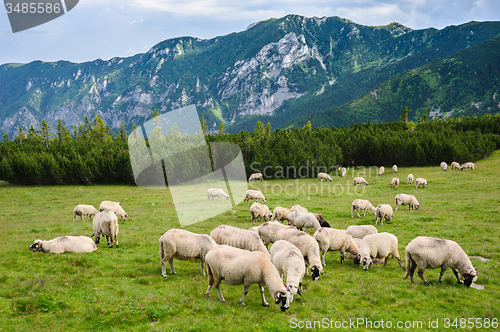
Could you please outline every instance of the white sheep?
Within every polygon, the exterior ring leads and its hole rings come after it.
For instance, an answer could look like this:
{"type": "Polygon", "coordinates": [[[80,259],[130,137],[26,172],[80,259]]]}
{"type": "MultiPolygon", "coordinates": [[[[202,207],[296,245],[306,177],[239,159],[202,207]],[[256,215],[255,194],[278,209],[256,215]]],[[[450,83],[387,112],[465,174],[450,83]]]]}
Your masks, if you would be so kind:
{"type": "Polygon", "coordinates": [[[101,212],[105,210],[109,210],[113,211],[116,215],[121,217],[124,221],[127,216],[126,212],[124,210],[119,202],[107,201],[102,201],[99,207],[99,211],[101,212]]]}
{"type": "Polygon", "coordinates": [[[371,211],[374,215],[376,211],[376,209],[369,200],[357,199],[355,199],[352,203],[351,215],[353,219],[353,214],[355,210],[359,218],[360,218],[359,212],[360,210],[364,210],[364,216],[366,216],[366,214],[367,210],[371,211]]]}
{"type": "Polygon", "coordinates": [[[457,170],[461,168],[460,164],[459,163],[454,161],[454,162],[451,163],[452,170],[454,169],[458,169],[457,170]]]}
{"type": "Polygon", "coordinates": [[[407,184],[412,184],[414,182],[414,178],[413,174],[409,173],[411,174],[408,174],[407,179],[407,184]]]}
{"type": "Polygon", "coordinates": [[[320,256],[319,246],[316,240],[310,235],[293,227],[277,233],[281,238],[277,240],[286,240],[290,242],[296,246],[301,252],[306,262],[306,268],[309,264],[313,281],[316,281],[323,272],[323,267],[321,263],[320,256]]]}
{"type": "Polygon", "coordinates": [[[347,171],[345,167],[342,167],[341,170],[341,176],[344,177],[346,176],[346,173],[347,171]]]}
{"type": "Polygon", "coordinates": [[[396,236],[390,233],[385,232],[381,233],[373,234],[365,236],[361,241],[360,245],[360,249],[361,261],[363,265],[363,269],[366,271],[369,267],[373,267],[373,258],[385,259],[384,266],[386,266],[389,258],[390,254],[398,260],[399,266],[402,266],[402,262],[398,252],[398,240],[396,236]]]}
{"type": "Polygon", "coordinates": [[[211,198],[213,199],[217,196],[220,200],[221,197],[225,197],[228,201],[230,199],[229,195],[225,193],[223,189],[219,188],[211,188],[207,190],[208,196],[207,200],[211,198]]]}
{"type": "Polygon", "coordinates": [[[359,246],[350,233],[345,230],[342,230],[330,228],[319,228],[312,237],[318,242],[319,248],[321,252],[322,264],[326,267],[325,256],[327,251],[333,251],[340,250],[340,261],[342,265],[345,261],[345,255],[348,251],[354,258],[354,265],[360,265],[360,259],[359,246]]]}
{"type": "Polygon", "coordinates": [[[253,173],[249,178],[249,182],[256,180],[264,181],[263,180],[263,175],[260,173],[253,173]]]}
{"type": "Polygon", "coordinates": [[[77,216],[80,216],[82,223],[83,221],[83,217],[86,216],[88,220],[90,218],[91,220],[93,216],[98,213],[94,206],[90,205],[80,204],[75,207],[74,210],[73,223],[76,220],[77,216]]]}
{"type": "Polygon", "coordinates": [[[286,230],[291,229],[297,229],[293,226],[289,226],[276,222],[265,222],[258,226],[258,231],[259,235],[263,242],[266,247],[268,247],[269,243],[273,243],[281,239],[285,236],[283,234],[286,230]]]}
{"type": "Polygon", "coordinates": [[[442,268],[438,282],[441,282],[444,273],[446,269],[451,268],[459,284],[463,284],[460,279],[458,273],[462,276],[464,285],[468,287],[477,279],[478,274],[478,270],[474,269],[467,254],[463,250],[455,241],[429,237],[420,236],[412,240],[407,246],[405,250],[406,264],[406,269],[405,280],[409,274],[412,284],[414,281],[413,276],[416,268],[418,267],[418,275],[423,281],[425,285],[429,284],[425,278],[424,273],[426,269],[433,269],[442,268]]]}
{"type": "Polygon", "coordinates": [[[61,236],[48,241],[38,239],[31,245],[29,249],[33,251],[40,251],[55,254],[59,254],[64,252],[83,253],[87,253],[95,251],[97,247],[93,240],[86,236],[61,236]]]}
{"type": "Polygon", "coordinates": [[[395,197],[395,208],[397,212],[399,206],[404,206],[408,205],[409,206],[409,210],[413,208],[414,209],[418,209],[420,205],[418,201],[414,195],[402,194],[397,194],[395,197]]]}
{"type": "Polygon", "coordinates": [[[446,162],[442,162],[441,161],[440,166],[442,170],[442,171],[446,171],[448,166],[446,162]]]}
{"type": "Polygon", "coordinates": [[[298,293],[301,297],[302,285],[301,285],[306,269],[304,259],[301,252],[296,246],[289,242],[284,240],[278,240],[272,246],[270,252],[271,256],[271,260],[280,275],[284,277],[286,281],[286,286],[287,290],[290,294],[290,304],[293,300],[293,297],[298,293]]]}
{"type": "Polygon", "coordinates": [[[267,206],[263,204],[258,202],[254,202],[251,206],[250,209],[251,217],[251,221],[254,222],[258,218],[262,220],[262,218],[266,221],[268,221],[272,216],[272,214],[267,206]]]}
{"type": "Polygon", "coordinates": [[[318,173],[318,179],[320,182],[323,178],[326,181],[333,181],[330,175],[326,173],[322,172],[318,173]]]}
{"type": "Polygon", "coordinates": [[[369,185],[368,184],[368,182],[362,177],[355,177],[353,180],[354,185],[361,184],[369,185]]]}
{"type": "Polygon", "coordinates": [[[375,212],[376,218],[376,226],[378,222],[379,217],[382,225],[383,225],[383,220],[385,217],[387,225],[390,221],[394,216],[393,215],[393,210],[390,204],[381,204],[376,207],[376,214],[375,212]]]}
{"type": "Polygon", "coordinates": [[[219,245],[227,245],[238,248],[251,251],[259,251],[269,256],[269,253],[261,238],[253,231],[225,225],[220,225],[210,233],[210,237],[219,245]]]}
{"type": "Polygon", "coordinates": [[[382,165],[379,169],[377,176],[381,176],[385,171],[385,167],[383,166],[382,165]]]}
{"type": "Polygon", "coordinates": [[[427,180],[424,178],[417,178],[415,181],[416,185],[416,189],[418,189],[418,186],[421,185],[423,187],[427,187],[427,180]]]}
{"type": "Polygon", "coordinates": [[[206,254],[212,249],[217,246],[216,242],[207,234],[198,234],[180,229],[170,229],[159,238],[159,249],[162,267],[162,277],[166,278],[166,263],[169,262],[171,274],[176,274],[173,262],[173,258],[180,260],[192,260],[201,259],[201,274],[205,276],[204,267],[206,254]]]}
{"type": "Polygon", "coordinates": [[[347,232],[349,232],[353,238],[357,239],[361,239],[368,235],[375,234],[379,233],[378,232],[377,228],[372,225],[352,225],[347,228],[347,232]]]}
{"type": "Polygon", "coordinates": [[[306,230],[312,228],[318,230],[321,226],[314,213],[293,211],[287,215],[288,224],[294,226],[298,229],[302,229],[306,230]]]}
{"type": "Polygon", "coordinates": [[[260,199],[264,202],[266,202],[266,198],[264,196],[261,191],[255,190],[247,190],[245,194],[245,197],[244,202],[248,202],[251,200],[255,199],[256,202],[259,198],[260,199]]]}
{"type": "Polygon", "coordinates": [[[399,186],[400,181],[398,177],[394,177],[391,181],[390,186],[396,188],[399,186]]]}
{"type": "Polygon", "coordinates": [[[295,211],[304,212],[308,212],[307,208],[301,206],[296,204],[291,207],[290,212],[295,211]]]}
{"type": "Polygon", "coordinates": [[[397,173],[398,169],[397,165],[393,165],[392,168],[392,170],[396,173],[397,173]]]}
{"type": "Polygon", "coordinates": [[[224,302],[225,300],[221,293],[220,286],[222,280],[231,285],[244,285],[243,295],[239,302],[241,306],[245,305],[244,299],[251,285],[255,283],[259,285],[263,306],[269,306],[265,299],[264,292],[264,285],[268,288],[275,303],[279,305],[282,311],[289,309],[289,301],[290,295],[283,283],[276,268],[267,256],[260,252],[252,252],[245,250],[228,246],[222,245],[211,250],[206,256],[208,275],[208,287],[205,295],[209,298],[212,287],[215,285],[220,301],[224,302]]]}
{"type": "Polygon", "coordinates": [[[271,221],[280,221],[287,220],[286,218],[290,211],[289,209],[282,207],[276,207],[273,211],[272,218],[271,216],[271,221]]]}
{"type": "Polygon", "coordinates": [[[114,212],[110,210],[105,210],[96,214],[93,220],[93,233],[90,237],[95,237],[95,243],[99,244],[100,237],[103,235],[106,236],[107,241],[109,248],[112,248],[114,242],[116,244],[116,248],[119,248],[117,235],[119,231],[118,226],[118,218],[114,212]]]}
{"type": "Polygon", "coordinates": [[[466,170],[466,171],[470,168],[473,172],[475,168],[475,167],[474,163],[470,162],[467,162],[463,164],[460,169],[462,170],[460,171],[466,170]]]}

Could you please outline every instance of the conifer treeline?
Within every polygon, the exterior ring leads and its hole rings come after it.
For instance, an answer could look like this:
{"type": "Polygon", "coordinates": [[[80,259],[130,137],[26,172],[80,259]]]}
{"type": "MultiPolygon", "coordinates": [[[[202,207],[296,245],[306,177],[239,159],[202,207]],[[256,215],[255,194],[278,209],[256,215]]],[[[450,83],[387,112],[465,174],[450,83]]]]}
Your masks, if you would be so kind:
{"type": "MultiPolygon", "coordinates": [[[[449,163],[456,161],[460,163],[482,159],[500,147],[500,115],[492,116],[487,115],[480,117],[426,121],[425,117],[419,124],[401,121],[381,124],[356,124],[349,127],[333,128],[312,128],[309,124],[301,129],[274,130],[258,122],[253,132],[206,134],[207,142],[231,142],[239,145],[243,154],[247,175],[259,171],[266,177],[314,177],[321,171],[333,172],[336,165],[390,166],[394,164],[402,166],[415,166],[438,165],[442,161],[449,163]]],[[[92,122],[88,121],[70,131],[59,121],[54,133],[44,120],[37,131],[32,126],[26,134],[21,128],[13,141],[5,134],[0,145],[0,180],[18,184],[134,183],[128,148],[127,134],[123,122],[120,131],[114,134],[97,114],[92,122]]],[[[189,179],[189,166],[183,170],[189,179]]],[[[192,172],[196,171],[194,164],[192,172]]]]}

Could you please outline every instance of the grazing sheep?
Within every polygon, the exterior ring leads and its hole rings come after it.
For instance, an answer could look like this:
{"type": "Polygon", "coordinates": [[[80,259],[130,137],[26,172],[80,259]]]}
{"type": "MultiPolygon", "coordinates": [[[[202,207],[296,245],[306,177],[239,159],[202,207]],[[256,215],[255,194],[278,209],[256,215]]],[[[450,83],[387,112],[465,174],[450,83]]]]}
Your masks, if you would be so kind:
{"type": "Polygon", "coordinates": [[[99,211],[101,212],[105,210],[109,210],[113,211],[116,215],[121,217],[124,221],[127,216],[126,212],[124,211],[119,202],[106,201],[102,201],[99,207],[99,211]]]}
{"type": "Polygon", "coordinates": [[[323,272],[323,267],[321,263],[320,256],[319,246],[316,240],[310,235],[305,232],[296,229],[292,227],[292,228],[283,230],[277,234],[281,237],[277,240],[286,240],[290,242],[296,246],[301,252],[306,262],[306,268],[309,264],[313,281],[316,281],[323,272]]]}
{"type": "Polygon", "coordinates": [[[29,248],[30,250],[35,251],[40,251],[48,253],[57,254],[65,252],[82,253],[87,253],[95,251],[97,247],[93,240],[86,236],[61,236],[48,241],[37,239],[29,248]]]}
{"type": "Polygon", "coordinates": [[[93,233],[90,237],[95,237],[95,243],[99,244],[100,237],[103,235],[106,236],[107,241],[109,248],[112,248],[114,242],[116,244],[116,248],[119,248],[117,235],[119,231],[118,226],[118,217],[113,211],[109,210],[105,210],[96,214],[93,220],[93,233]]]}
{"type": "Polygon", "coordinates": [[[409,210],[413,208],[414,209],[418,209],[419,207],[419,203],[415,196],[406,194],[397,194],[395,197],[395,203],[396,207],[395,208],[397,212],[399,205],[405,206],[407,205],[409,206],[409,210]]]}
{"type": "Polygon", "coordinates": [[[405,280],[410,274],[410,279],[413,284],[414,281],[413,276],[416,268],[418,267],[418,275],[423,281],[425,285],[429,284],[425,278],[424,273],[426,269],[433,269],[442,268],[438,282],[441,282],[444,273],[446,269],[451,268],[459,284],[463,284],[468,287],[477,279],[478,272],[471,263],[468,256],[463,250],[455,241],[429,237],[420,236],[412,240],[407,246],[405,250],[406,264],[406,269],[405,280]],[[458,273],[462,276],[463,282],[460,279],[458,273]]]}
{"type": "Polygon", "coordinates": [[[458,169],[457,170],[461,168],[460,164],[457,162],[452,162],[451,164],[452,170],[454,169],[458,169]]]}
{"type": "Polygon", "coordinates": [[[330,175],[326,173],[321,172],[319,173],[318,174],[318,179],[320,182],[323,178],[326,181],[333,181],[330,175]]]}
{"type": "Polygon", "coordinates": [[[230,199],[229,195],[225,193],[223,189],[219,188],[211,188],[209,189],[208,190],[208,196],[207,200],[211,198],[214,199],[214,197],[218,197],[220,199],[221,197],[225,197],[228,201],[230,199]]]}
{"type": "Polygon", "coordinates": [[[293,205],[290,210],[290,212],[295,211],[304,212],[308,212],[307,208],[303,207],[299,205],[293,205]]]}
{"type": "Polygon", "coordinates": [[[427,180],[424,178],[417,178],[415,181],[416,185],[416,189],[418,189],[418,186],[421,185],[423,186],[421,187],[427,187],[427,180]]]}
{"type": "Polygon", "coordinates": [[[392,170],[396,173],[397,173],[398,169],[397,165],[393,165],[392,168],[392,170]]]}
{"type": "Polygon", "coordinates": [[[244,285],[244,290],[243,295],[239,302],[241,306],[245,305],[244,299],[251,285],[255,283],[259,285],[263,306],[269,306],[264,297],[264,285],[268,288],[275,303],[280,306],[281,311],[286,311],[289,307],[289,301],[290,295],[283,283],[276,268],[267,256],[260,252],[252,252],[245,250],[224,245],[213,248],[205,257],[207,263],[208,277],[208,287],[205,295],[209,298],[212,287],[215,285],[220,301],[224,302],[225,300],[221,293],[220,286],[222,280],[231,285],[244,285]]]}
{"type": "Polygon", "coordinates": [[[249,182],[256,180],[264,181],[263,180],[263,175],[260,173],[253,173],[249,178],[249,182]]]}
{"type": "Polygon", "coordinates": [[[290,210],[283,207],[277,207],[273,210],[273,214],[271,218],[271,221],[280,221],[287,220],[287,216],[290,212],[290,210]]]}
{"type": "Polygon", "coordinates": [[[373,262],[372,258],[385,259],[384,266],[386,266],[388,261],[389,255],[390,254],[397,259],[400,266],[402,266],[402,262],[398,252],[398,240],[396,236],[386,232],[368,235],[363,238],[360,244],[360,249],[361,261],[363,265],[363,269],[366,271],[369,267],[373,267],[373,262]]]}
{"type": "Polygon", "coordinates": [[[228,245],[233,247],[242,249],[250,251],[259,251],[265,254],[269,257],[269,253],[266,247],[260,237],[253,231],[242,229],[236,227],[224,225],[220,225],[210,233],[210,237],[214,239],[215,243],[222,245],[228,245]]]}
{"type": "Polygon", "coordinates": [[[345,167],[342,167],[341,170],[341,176],[344,177],[346,176],[346,173],[347,171],[345,167]]]}
{"type": "Polygon", "coordinates": [[[331,227],[329,223],[326,221],[322,215],[317,213],[313,213],[314,215],[317,219],[320,224],[321,227],[331,227]]]}
{"type": "Polygon", "coordinates": [[[305,212],[292,211],[287,215],[288,224],[297,227],[297,229],[302,229],[306,230],[312,228],[318,230],[321,226],[317,218],[313,213],[305,212]]]}
{"type": "Polygon", "coordinates": [[[356,199],[352,202],[352,206],[351,215],[353,219],[353,214],[355,210],[359,218],[360,218],[359,212],[360,210],[364,210],[364,216],[366,216],[366,214],[367,210],[371,211],[374,215],[376,211],[376,209],[369,200],[357,199],[356,199]]]}
{"type": "Polygon", "coordinates": [[[407,180],[407,184],[412,184],[414,182],[414,178],[413,174],[409,173],[411,174],[408,174],[407,180]]]}
{"type": "Polygon", "coordinates": [[[330,228],[319,228],[312,237],[318,242],[319,248],[321,252],[322,264],[326,267],[325,256],[327,251],[333,251],[340,250],[340,261],[342,265],[345,261],[345,257],[346,251],[353,255],[354,259],[354,264],[359,266],[360,262],[359,246],[350,233],[345,230],[342,230],[330,228]]]}
{"type": "Polygon", "coordinates": [[[360,226],[354,225],[352,225],[347,228],[347,232],[349,232],[353,238],[361,239],[368,235],[374,234],[378,234],[378,230],[372,225],[358,225],[360,226]]]}
{"type": "Polygon", "coordinates": [[[369,185],[368,184],[368,182],[362,177],[355,177],[353,180],[354,185],[361,184],[369,185]]]}
{"type": "Polygon", "coordinates": [[[247,190],[245,194],[245,197],[244,202],[249,202],[249,200],[251,200],[255,199],[256,202],[259,198],[260,199],[264,202],[266,202],[266,198],[264,196],[261,191],[255,190],[247,190]]]}
{"type": "Polygon", "coordinates": [[[166,270],[166,263],[169,262],[171,274],[176,274],[173,262],[173,258],[180,260],[192,260],[201,259],[201,274],[205,276],[204,267],[206,254],[212,249],[217,246],[216,242],[207,234],[198,234],[180,229],[170,229],[159,238],[159,249],[162,267],[162,275],[165,279],[167,277],[166,270]]]}
{"type": "Polygon", "coordinates": [[[381,176],[385,171],[385,167],[383,166],[382,165],[379,169],[377,176],[381,176]]]}
{"type": "Polygon", "coordinates": [[[446,162],[442,162],[441,161],[440,166],[442,170],[442,171],[446,171],[448,166],[446,162]]]}
{"type": "Polygon", "coordinates": [[[470,168],[473,172],[475,168],[475,167],[474,163],[470,162],[467,162],[462,165],[460,169],[461,171],[466,170],[466,171],[470,168]]]}
{"type": "Polygon", "coordinates": [[[393,210],[391,206],[392,205],[385,204],[381,204],[376,207],[376,211],[375,216],[376,214],[376,226],[378,222],[379,217],[382,225],[383,225],[383,218],[387,219],[386,220],[386,223],[389,224],[391,219],[393,218],[393,210]]]}
{"type": "Polygon", "coordinates": [[[87,219],[92,219],[93,216],[98,213],[94,206],[90,205],[80,204],[75,207],[74,210],[73,223],[76,220],[77,216],[80,216],[82,223],[83,221],[83,216],[87,216],[87,219]]]}
{"type": "Polygon", "coordinates": [[[304,259],[300,250],[296,246],[289,242],[284,240],[279,240],[273,244],[270,251],[271,257],[271,261],[276,268],[279,274],[285,278],[287,291],[290,293],[290,304],[293,300],[293,297],[297,294],[301,296],[302,286],[302,281],[306,269],[304,259]]]}
{"type": "Polygon", "coordinates": [[[248,230],[253,232],[259,236],[261,235],[259,235],[259,231],[258,227],[260,226],[255,226],[248,229],[248,230]]]}
{"type": "Polygon", "coordinates": [[[289,229],[297,229],[293,226],[284,225],[280,223],[274,222],[266,222],[261,224],[258,228],[259,235],[263,242],[266,247],[268,247],[269,243],[273,243],[283,238],[283,232],[289,229]]]}
{"type": "Polygon", "coordinates": [[[400,185],[399,184],[400,181],[398,177],[394,177],[391,181],[390,186],[396,188],[400,185]]]}
{"type": "Polygon", "coordinates": [[[267,206],[263,204],[258,202],[254,202],[251,206],[250,209],[251,217],[251,221],[254,222],[258,218],[262,220],[262,218],[266,221],[268,221],[272,216],[272,214],[267,206]]]}

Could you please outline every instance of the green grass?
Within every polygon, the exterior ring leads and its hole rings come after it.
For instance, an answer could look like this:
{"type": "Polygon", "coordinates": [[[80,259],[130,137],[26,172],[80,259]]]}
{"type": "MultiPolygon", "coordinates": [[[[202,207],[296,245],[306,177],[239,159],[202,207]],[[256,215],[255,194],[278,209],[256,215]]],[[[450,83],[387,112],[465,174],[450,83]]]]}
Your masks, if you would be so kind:
{"type": "MultiPolygon", "coordinates": [[[[374,224],[374,215],[351,219],[350,204],[356,197],[370,199],[374,205],[385,203],[393,205],[396,193],[414,193],[422,206],[418,211],[409,211],[405,206],[396,212],[391,224],[376,227],[381,231],[391,232],[399,237],[399,252],[403,259],[405,245],[417,236],[424,235],[456,240],[469,255],[477,255],[492,259],[486,262],[471,258],[474,268],[479,269],[478,284],[486,286],[484,291],[458,286],[451,270],[446,272],[442,283],[438,285],[439,270],[427,270],[426,276],[432,286],[425,286],[417,276],[414,285],[403,279],[404,271],[393,258],[385,268],[378,264],[366,272],[349,261],[341,265],[339,252],[327,253],[324,273],[316,283],[305,277],[303,297],[296,298],[287,312],[281,313],[278,306],[262,307],[257,286],[252,286],[245,300],[246,306],[241,308],[238,303],[244,287],[221,284],[227,303],[220,303],[214,290],[211,298],[204,298],[208,278],[200,275],[199,262],[174,261],[178,274],[162,279],[158,245],[158,238],[170,228],[180,228],[171,198],[166,190],[147,190],[132,186],[41,186],[19,187],[0,182],[0,244],[0,331],[168,331],[209,331],[213,330],[258,331],[285,331],[299,324],[313,324],[362,319],[374,322],[389,321],[395,326],[398,321],[422,324],[423,330],[443,330],[445,318],[500,318],[500,287],[498,281],[500,249],[498,242],[500,231],[498,226],[500,187],[500,150],[486,159],[478,162],[476,172],[441,171],[438,165],[431,167],[398,168],[401,185],[397,190],[388,186],[394,174],[387,164],[384,176],[377,177],[374,169],[364,175],[370,186],[353,188],[351,179],[364,169],[350,169],[346,178],[334,177],[333,182],[320,184],[316,179],[272,180],[250,185],[264,191],[269,208],[299,204],[314,212],[321,212],[334,228],[344,229],[351,224],[374,224]],[[53,255],[29,251],[29,246],[37,239],[49,239],[62,235],[91,235],[92,227],[90,222],[72,222],[72,211],[76,204],[91,204],[97,207],[101,200],[119,200],[129,216],[126,221],[120,222],[119,249],[108,249],[104,240],[99,244],[97,251],[91,254],[69,254],[53,255]],[[427,178],[429,187],[417,190],[405,182],[408,173],[427,178]],[[429,321],[438,321],[439,329],[429,329],[429,321]]],[[[243,228],[251,227],[248,203],[240,203],[235,210],[184,228],[197,233],[208,233],[219,224],[227,224],[243,228]]],[[[359,324],[359,330],[370,330],[359,324]]],[[[266,288],[267,301],[272,301],[266,288]]]]}

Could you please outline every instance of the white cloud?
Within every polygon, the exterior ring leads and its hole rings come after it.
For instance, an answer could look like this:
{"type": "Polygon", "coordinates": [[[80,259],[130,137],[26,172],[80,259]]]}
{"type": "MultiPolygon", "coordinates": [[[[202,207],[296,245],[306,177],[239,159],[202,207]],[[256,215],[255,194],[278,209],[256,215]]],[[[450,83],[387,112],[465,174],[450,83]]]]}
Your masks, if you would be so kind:
{"type": "Polygon", "coordinates": [[[143,22],[143,19],[142,18],[138,20],[134,20],[130,22],[128,23],[130,24],[139,24],[143,22]]]}

